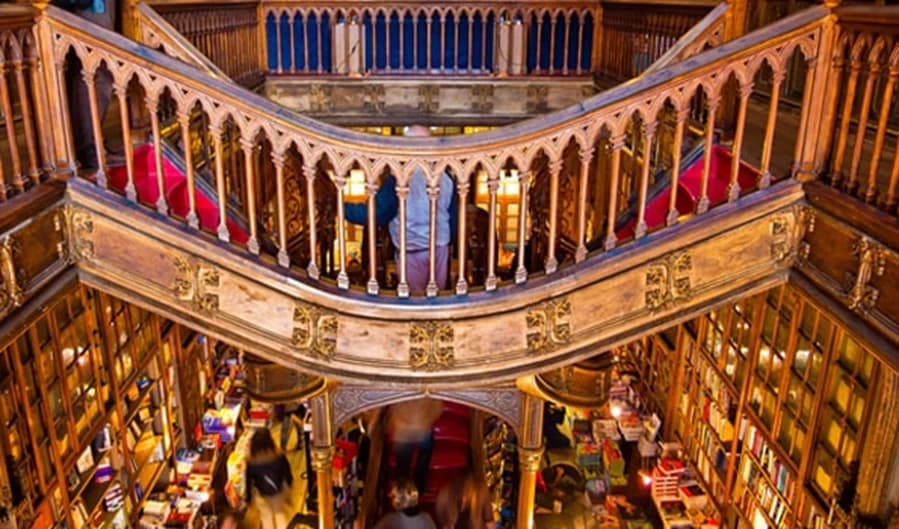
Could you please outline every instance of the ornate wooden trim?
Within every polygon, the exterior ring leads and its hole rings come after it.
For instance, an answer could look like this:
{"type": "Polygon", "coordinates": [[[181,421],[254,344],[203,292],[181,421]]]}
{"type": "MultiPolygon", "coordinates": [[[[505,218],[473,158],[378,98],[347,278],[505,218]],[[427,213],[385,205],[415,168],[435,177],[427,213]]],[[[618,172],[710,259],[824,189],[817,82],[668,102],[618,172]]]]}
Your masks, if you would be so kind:
{"type": "Polygon", "coordinates": [[[334,356],[336,348],[338,327],[338,321],[335,313],[321,309],[316,306],[300,302],[294,307],[293,320],[294,324],[291,341],[294,347],[328,361],[334,356]]]}
{"type": "Polygon", "coordinates": [[[452,367],[454,363],[454,349],[455,333],[451,323],[432,321],[412,323],[409,332],[410,347],[409,352],[409,365],[414,370],[422,370],[433,371],[452,367]]]}
{"type": "Polygon", "coordinates": [[[527,339],[528,354],[539,355],[556,350],[570,341],[572,334],[572,329],[570,323],[571,309],[571,303],[568,298],[545,301],[528,310],[526,315],[527,339]]]}

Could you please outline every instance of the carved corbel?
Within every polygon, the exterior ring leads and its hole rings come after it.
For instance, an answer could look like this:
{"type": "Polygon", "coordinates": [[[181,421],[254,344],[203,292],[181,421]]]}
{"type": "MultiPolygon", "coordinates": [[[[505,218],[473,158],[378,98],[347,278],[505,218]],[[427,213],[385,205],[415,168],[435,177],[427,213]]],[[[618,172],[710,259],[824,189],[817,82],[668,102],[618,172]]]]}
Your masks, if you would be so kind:
{"type": "Polygon", "coordinates": [[[11,235],[7,235],[0,243],[0,277],[2,277],[2,285],[0,285],[0,317],[4,317],[22,304],[24,296],[17,275],[15,265],[15,256],[19,248],[18,242],[11,235]]]}
{"type": "Polygon", "coordinates": [[[803,262],[807,261],[810,253],[811,246],[805,239],[808,234],[814,232],[815,228],[815,214],[814,209],[808,206],[799,206],[798,210],[797,233],[796,237],[797,243],[797,261],[803,262]]]}
{"type": "Polygon", "coordinates": [[[63,233],[63,240],[57,244],[57,252],[61,260],[71,264],[81,260],[91,260],[94,256],[94,243],[89,237],[93,230],[93,221],[88,211],[76,207],[71,204],[66,204],[54,217],[55,231],[63,233]]]}
{"type": "Polygon", "coordinates": [[[321,310],[317,307],[298,302],[294,309],[293,321],[295,325],[292,332],[292,344],[296,347],[325,360],[330,360],[334,356],[336,349],[338,322],[335,314],[321,310]]]}
{"type": "Polygon", "coordinates": [[[409,363],[411,368],[417,370],[435,371],[439,369],[452,367],[454,363],[454,330],[451,324],[433,321],[414,322],[410,329],[410,342],[409,363]]]}
{"type": "Polygon", "coordinates": [[[863,236],[853,244],[852,254],[859,259],[858,268],[855,274],[849,273],[847,278],[851,285],[846,294],[846,300],[848,308],[860,314],[864,315],[874,307],[879,295],[879,291],[869,283],[874,276],[881,276],[885,273],[886,255],[885,249],[867,236],[863,236]]]}
{"type": "Polygon", "coordinates": [[[542,303],[528,310],[526,315],[527,337],[527,349],[530,354],[538,355],[553,351],[566,344],[570,341],[572,333],[571,325],[569,319],[572,313],[571,304],[567,297],[542,303]]]}

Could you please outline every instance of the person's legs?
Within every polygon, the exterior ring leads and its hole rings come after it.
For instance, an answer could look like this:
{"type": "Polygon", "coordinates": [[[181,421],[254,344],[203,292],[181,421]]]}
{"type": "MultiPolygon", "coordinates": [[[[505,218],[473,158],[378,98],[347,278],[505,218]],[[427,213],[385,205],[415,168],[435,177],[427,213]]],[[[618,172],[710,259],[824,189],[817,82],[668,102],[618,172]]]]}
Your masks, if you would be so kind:
{"type": "Polygon", "coordinates": [[[437,246],[435,253],[435,276],[438,289],[444,290],[448,288],[449,261],[450,247],[448,246],[437,246]]]}
{"type": "Polygon", "coordinates": [[[413,480],[417,487],[420,495],[425,494],[427,483],[427,479],[433,446],[433,430],[417,445],[418,452],[413,475],[413,480]]]}
{"type": "Polygon", "coordinates": [[[406,260],[407,266],[407,281],[410,293],[419,295],[425,293],[429,277],[428,259],[429,251],[417,251],[415,252],[407,252],[406,260]]]}
{"type": "Polygon", "coordinates": [[[396,473],[395,477],[400,477],[411,478],[411,468],[413,451],[416,446],[416,443],[394,443],[394,450],[396,461],[396,473]]]}

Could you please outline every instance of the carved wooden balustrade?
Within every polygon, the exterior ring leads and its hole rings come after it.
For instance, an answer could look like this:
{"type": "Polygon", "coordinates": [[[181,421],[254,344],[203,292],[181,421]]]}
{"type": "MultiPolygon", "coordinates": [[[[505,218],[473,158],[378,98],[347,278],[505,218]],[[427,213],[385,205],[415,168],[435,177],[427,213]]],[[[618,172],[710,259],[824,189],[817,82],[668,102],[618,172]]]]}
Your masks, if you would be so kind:
{"type": "Polygon", "coordinates": [[[596,69],[600,76],[615,82],[622,82],[637,76],[665,54],[688,30],[699,22],[710,10],[710,6],[667,5],[662,9],[646,5],[604,3],[602,13],[602,34],[596,69]]]}
{"type": "Polygon", "coordinates": [[[32,31],[33,13],[31,7],[12,5],[0,6],[0,73],[0,115],[2,119],[2,131],[0,137],[0,202],[5,201],[40,182],[53,172],[52,156],[47,144],[44,126],[47,122],[47,97],[40,59],[32,31]]]}
{"type": "Polygon", "coordinates": [[[899,17],[894,9],[870,6],[862,8],[845,6],[836,10],[840,20],[839,33],[831,55],[825,56],[832,62],[830,99],[824,109],[826,118],[823,141],[831,154],[827,168],[827,178],[832,186],[894,215],[899,201],[899,114],[899,102],[895,92],[899,71],[899,17]]]}
{"type": "MultiPolygon", "coordinates": [[[[197,165],[191,148],[183,151],[187,202],[183,215],[189,229],[214,231],[220,241],[251,257],[266,253],[266,239],[271,238],[271,252],[280,268],[305,267],[307,279],[328,288],[349,289],[347,238],[343,213],[350,171],[361,171],[368,183],[368,205],[374,206],[378,183],[387,172],[397,176],[401,219],[406,205],[403,190],[416,170],[423,170],[435,192],[438,176],[446,169],[455,177],[461,212],[452,292],[463,295],[473,288],[491,291],[504,281],[524,284],[535,274],[553,275],[563,266],[583,261],[591,253],[609,252],[626,243],[667,228],[789,176],[810,157],[811,146],[802,141],[810,121],[809,105],[815,76],[809,74],[799,130],[774,130],[780,116],[776,98],[769,102],[765,132],[756,144],[744,143],[746,106],[752,93],[752,80],[765,69],[778,73],[795,53],[813,63],[817,55],[826,9],[811,9],[682,64],[587,100],[579,106],[535,120],[468,137],[440,138],[385,138],[344,130],[298,116],[231,83],[212,78],[181,62],[146,49],[115,34],[86,27],[78,18],[50,7],[37,26],[47,49],[41,50],[58,66],[70,50],[79,56],[89,75],[102,61],[108,63],[122,104],[127,95],[150,116],[152,145],[160,145],[158,110],[163,100],[175,108],[182,144],[193,145],[199,135],[209,138],[212,153],[210,202],[218,205],[210,222],[201,223],[202,190],[197,181],[197,165]],[[497,225],[499,189],[510,177],[517,178],[518,207],[517,232],[508,242],[518,249],[509,269],[496,266],[501,246],[495,231],[488,228],[485,263],[470,264],[467,216],[473,188],[486,187],[486,226],[497,225]],[[739,115],[730,151],[735,155],[713,171],[712,156],[705,156],[692,210],[682,211],[684,198],[678,184],[682,153],[697,139],[712,153],[722,90],[735,84],[739,89],[739,115]],[[646,218],[653,178],[666,166],[672,172],[659,219],[646,218]],[[298,263],[291,258],[291,225],[297,214],[306,217],[308,252],[298,263]],[[266,223],[251,222],[243,235],[228,220],[228,206],[233,194],[240,194],[246,219],[258,219],[267,212],[266,223]],[[741,157],[760,159],[758,182],[741,181],[741,157]],[[336,244],[326,249],[317,241],[321,225],[334,222],[336,244]],[[336,199],[323,211],[317,186],[330,184],[336,199]],[[545,203],[539,211],[530,206],[531,188],[545,189],[545,203]],[[225,138],[228,130],[239,131],[240,152],[225,138]],[[191,116],[205,114],[206,131],[196,131],[191,116]],[[774,136],[779,145],[793,145],[786,159],[778,159],[774,136]],[[483,283],[472,284],[474,267],[485,270],[483,283]],[[690,108],[698,103],[704,110],[689,124],[690,108]],[[633,223],[621,226],[621,213],[633,210],[633,223]],[[333,262],[334,273],[322,272],[321,262],[333,262]],[[289,205],[299,201],[308,205],[302,210],[289,205]]],[[[171,185],[159,176],[149,192],[136,193],[134,164],[127,164],[122,186],[129,201],[153,204],[159,212],[176,216],[167,203],[171,185]]],[[[370,244],[364,278],[365,292],[383,296],[383,259],[370,244]]],[[[58,166],[72,165],[70,139],[55,131],[53,142],[58,166]]],[[[402,228],[396,262],[397,294],[407,296],[402,228]]],[[[127,146],[132,134],[129,105],[120,104],[120,124],[127,146]]],[[[109,169],[102,159],[96,185],[109,187],[109,169]]],[[[372,215],[364,229],[372,241],[378,228],[372,215]]],[[[64,105],[57,98],[53,111],[64,116],[64,105]]],[[[61,67],[52,70],[52,83],[62,78],[61,67]]],[[[162,164],[162,152],[157,152],[154,164],[162,164]]]]}

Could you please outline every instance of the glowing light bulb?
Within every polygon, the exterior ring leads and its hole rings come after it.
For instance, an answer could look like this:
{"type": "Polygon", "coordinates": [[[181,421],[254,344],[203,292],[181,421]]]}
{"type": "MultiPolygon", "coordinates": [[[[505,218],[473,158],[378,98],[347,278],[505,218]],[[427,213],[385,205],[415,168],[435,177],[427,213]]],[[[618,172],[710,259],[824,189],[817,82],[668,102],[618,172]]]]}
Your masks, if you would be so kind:
{"type": "Polygon", "coordinates": [[[638,473],[641,479],[642,484],[646,487],[650,486],[652,484],[652,480],[653,480],[651,475],[642,470],[638,472],[638,473]]]}
{"type": "Polygon", "coordinates": [[[613,404],[610,410],[611,414],[615,419],[619,418],[622,412],[622,408],[618,405],[617,404],[613,404]]]}

